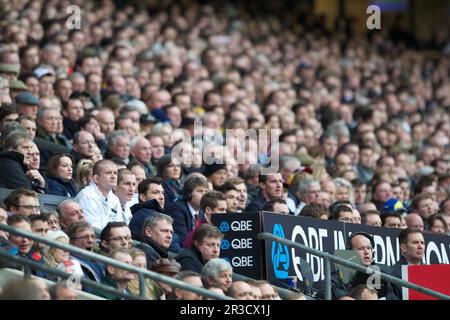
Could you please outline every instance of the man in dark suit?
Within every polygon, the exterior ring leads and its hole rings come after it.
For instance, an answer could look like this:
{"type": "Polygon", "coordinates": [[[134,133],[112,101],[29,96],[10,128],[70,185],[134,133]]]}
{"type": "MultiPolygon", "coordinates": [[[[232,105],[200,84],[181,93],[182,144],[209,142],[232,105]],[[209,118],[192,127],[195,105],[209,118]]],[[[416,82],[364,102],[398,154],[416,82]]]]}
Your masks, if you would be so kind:
{"type": "Polygon", "coordinates": [[[191,176],[185,182],[183,188],[183,198],[171,204],[166,205],[164,212],[175,220],[173,224],[175,234],[177,234],[179,238],[180,244],[182,246],[185,239],[189,232],[195,228],[200,222],[199,210],[200,208],[200,201],[203,195],[209,190],[209,186],[205,178],[201,176],[191,176]]]}
{"type": "Polygon", "coordinates": [[[176,260],[181,264],[183,271],[189,270],[201,273],[204,266],[209,260],[220,257],[220,246],[223,235],[218,228],[210,224],[202,224],[194,234],[193,239],[193,244],[190,249],[184,249],[176,256],[176,260]]]}
{"type": "MultiPolygon", "coordinates": [[[[419,229],[415,228],[408,228],[401,231],[399,235],[399,239],[400,247],[401,257],[397,263],[392,266],[391,271],[391,275],[401,279],[402,277],[402,265],[421,265],[424,256],[425,250],[425,243],[424,238],[422,233],[419,229]]],[[[395,296],[399,299],[402,299],[401,287],[393,285],[393,287],[395,296]]]]}
{"type": "Polygon", "coordinates": [[[261,211],[265,203],[273,199],[282,197],[283,185],[283,181],[282,177],[280,173],[276,173],[274,174],[262,175],[260,174],[259,178],[259,182],[260,190],[258,196],[247,206],[246,211],[261,211]]]}

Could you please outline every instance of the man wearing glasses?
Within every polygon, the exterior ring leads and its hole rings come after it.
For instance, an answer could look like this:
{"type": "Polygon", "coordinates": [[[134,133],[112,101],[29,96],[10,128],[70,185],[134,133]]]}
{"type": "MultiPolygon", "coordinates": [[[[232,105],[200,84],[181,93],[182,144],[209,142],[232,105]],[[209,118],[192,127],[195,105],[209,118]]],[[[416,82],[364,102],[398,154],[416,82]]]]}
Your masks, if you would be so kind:
{"type": "Polygon", "coordinates": [[[113,250],[121,248],[131,249],[132,245],[132,241],[131,232],[129,228],[126,223],[122,222],[109,222],[102,231],[100,235],[100,251],[99,253],[107,255],[113,250]]]}
{"type": "MultiPolygon", "coordinates": [[[[91,225],[84,221],[77,221],[70,225],[67,234],[70,240],[70,244],[79,248],[89,251],[94,251],[96,242],[96,237],[93,229],[91,225]]],[[[84,275],[90,279],[100,283],[105,274],[105,268],[103,264],[99,262],[94,261],[84,256],[75,254],[71,254],[71,259],[79,261],[83,271],[84,275]]]]}
{"type": "Polygon", "coordinates": [[[9,194],[4,200],[4,203],[6,207],[6,210],[12,214],[16,214],[24,216],[29,216],[35,214],[40,214],[40,209],[38,196],[36,192],[30,190],[24,189],[17,189],[9,194]]]}

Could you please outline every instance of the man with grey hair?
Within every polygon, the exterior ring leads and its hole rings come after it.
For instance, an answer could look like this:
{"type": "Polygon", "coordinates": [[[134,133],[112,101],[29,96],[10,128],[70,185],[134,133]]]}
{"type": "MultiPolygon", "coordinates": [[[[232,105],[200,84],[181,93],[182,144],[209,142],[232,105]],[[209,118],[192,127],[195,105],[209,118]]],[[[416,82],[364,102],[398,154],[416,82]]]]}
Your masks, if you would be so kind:
{"type": "Polygon", "coordinates": [[[104,158],[114,160],[115,162],[122,163],[126,166],[130,160],[129,158],[130,154],[130,138],[127,132],[123,130],[118,130],[113,132],[109,135],[107,139],[108,149],[104,158]]]}
{"type": "Polygon", "coordinates": [[[219,258],[215,258],[208,261],[205,265],[202,270],[202,277],[206,282],[208,287],[213,286],[221,288],[226,294],[232,283],[232,279],[233,269],[230,263],[223,259],[219,258]]]}
{"type": "Polygon", "coordinates": [[[62,135],[59,130],[59,126],[62,125],[62,116],[60,112],[57,108],[43,108],[38,111],[36,121],[38,127],[36,132],[36,136],[45,140],[47,140],[56,144],[71,148],[71,145],[67,138],[62,135]]]}
{"type": "Polygon", "coordinates": [[[156,171],[155,167],[151,164],[152,154],[152,147],[149,140],[141,136],[137,136],[139,137],[135,137],[131,140],[130,147],[130,153],[132,157],[133,157],[143,165],[147,177],[151,175],[154,175],[156,171]]]}
{"type": "Polygon", "coordinates": [[[301,201],[297,207],[294,214],[299,215],[304,206],[313,203],[319,203],[321,190],[320,183],[315,180],[302,180],[299,184],[298,188],[298,192],[300,196],[301,201]]]}
{"type": "Polygon", "coordinates": [[[173,219],[169,216],[159,212],[155,212],[145,219],[141,237],[143,244],[136,245],[136,248],[141,249],[146,254],[147,266],[150,268],[155,260],[162,258],[168,258],[169,256],[168,250],[171,244],[173,236],[173,226],[172,228],[173,219]]]}
{"type": "Polygon", "coordinates": [[[64,232],[68,233],[67,232],[71,224],[78,221],[85,221],[84,211],[80,204],[72,199],[66,199],[61,202],[57,207],[57,211],[59,216],[60,224],[64,232]]]}

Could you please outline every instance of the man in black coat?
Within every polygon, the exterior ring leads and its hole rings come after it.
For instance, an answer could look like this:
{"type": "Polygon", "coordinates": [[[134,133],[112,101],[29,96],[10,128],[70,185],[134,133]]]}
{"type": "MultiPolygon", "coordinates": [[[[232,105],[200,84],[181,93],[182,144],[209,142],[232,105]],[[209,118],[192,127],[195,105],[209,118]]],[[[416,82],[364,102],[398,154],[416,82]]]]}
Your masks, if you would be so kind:
{"type": "Polygon", "coordinates": [[[0,153],[0,161],[2,165],[0,167],[0,187],[12,189],[25,188],[23,189],[34,190],[41,193],[45,192],[45,181],[44,185],[36,179],[38,175],[42,178],[37,170],[30,170],[27,166],[28,159],[26,158],[33,148],[34,144],[30,137],[27,133],[9,134],[4,142],[4,151],[0,153]]]}
{"type": "Polygon", "coordinates": [[[168,250],[172,241],[173,233],[172,218],[162,213],[155,212],[145,219],[142,235],[142,244],[136,245],[136,248],[141,249],[146,255],[148,269],[150,269],[154,261],[160,258],[168,258],[170,254],[168,250]]]}
{"type": "Polygon", "coordinates": [[[163,213],[163,210],[165,202],[164,191],[161,178],[155,177],[157,178],[149,178],[142,181],[138,186],[138,197],[140,202],[134,205],[130,209],[132,214],[132,218],[129,224],[133,239],[141,241],[142,232],[145,219],[156,212],[163,213]]]}
{"type": "Polygon", "coordinates": [[[183,271],[188,270],[194,271],[200,274],[204,266],[208,261],[215,258],[219,258],[220,254],[220,246],[223,235],[217,227],[209,224],[203,224],[195,231],[193,238],[193,244],[190,249],[184,249],[176,256],[176,260],[181,264],[183,271]]]}
{"type": "MultiPolygon", "coordinates": [[[[348,248],[354,250],[359,259],[360,264],[365,267],[373,267],[384,273],[389,273],[389,269],[387,266],[374,264],[373,257],[374,240],[369,234],[362,232],[356,232],[351,235],[348,242],[348,248]]],[[[371,281],[368,282],[370,275],[365,274],[357,271],[349,283],[344,283],[342,279],[340,270],[337,270],[332,273],[332,299],[339,299],[345,296],[349,296],[351,289],[361,284],[368,285],[366,284],[372,285],[371,281]]],[[[389,300],[396,300],[393,291],[392,285],[383,280],[379,281],[379,287],[375,287],[378,292],[378,297],[384,297],[389,300]]],[[[374,286],[378,285],[374,282],[374,286]]]]}
{"type": "MultiPolygon", "coordinates": [[[[399,239],[400,247],[401,257],[398,262],[391,267],[391,275],[401,279],[402,277],[402,269],[403,265],[420,265],[424,263],[422,263],[425,251],[425,243],[424,239],[423,234],[419,229],[415,228],[408,228],[401,231],[399,235],[399,239]]],[[[394,285],[393,287],[393,291],[395,295],[398,299],[402,299],[402,291],[401,287],[394,285]]]]}
{"type": "Polygon", "coordinates": [[[209,188],[207,180],[201,176],[191,176],[185,182],[183,188],[183,198],[171,204],[167,204],[163,211],[174,219],[173,225],[175,234],[179,237],[180,245],[181,247],[187,235],[200,223],[200,218],[199,214],[201,197],[207,192],[209,188]]]}
{"type": "Polygon", "coordinates": [[[282,177],[280,173],[273,174],[263,175],[260,174],[259,178],[259,182],[260,190],[258,196],[247,206],[246,211],[261,211],[265,203],[273,199],[278,198],[282,198],[283,185],[283,181],[282,177]]]}

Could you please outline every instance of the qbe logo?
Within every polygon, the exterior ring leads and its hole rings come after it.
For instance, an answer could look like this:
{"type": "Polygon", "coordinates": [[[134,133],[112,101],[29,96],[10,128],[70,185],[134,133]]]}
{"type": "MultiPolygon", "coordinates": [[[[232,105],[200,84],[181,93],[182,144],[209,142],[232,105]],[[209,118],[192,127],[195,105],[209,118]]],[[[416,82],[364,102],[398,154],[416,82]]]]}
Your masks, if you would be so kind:
{"type": "Polygon", "coordinates": [[[224,240],[221,241],[221,249],[224,250],[228,250],[230,247],[230,243],[229,241],[224,239],[224,240]]]}
{"type": "Polygon", "coordinates": [[[224,233],[229,231],[230,230],[230,226],[228,222],[226,221],[222,221],[219,226],[219,230],[224,233]]]}
{"type": "MultiPolygon", "coordinates": [[[[284,279],[288,278],[290,259],[288,248],[286,245],[281,244],[277,242],[272,242],[271,252],[271,256],[274,272],[275,277],[279,279],[284,279]]],[[[281,224],[274,224],[273,234],[276,236],[284,239],[285,237],[284,230],[281,224]]]]}

